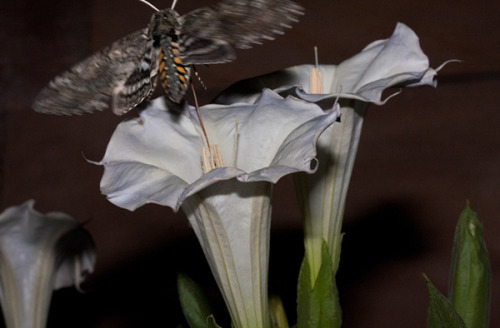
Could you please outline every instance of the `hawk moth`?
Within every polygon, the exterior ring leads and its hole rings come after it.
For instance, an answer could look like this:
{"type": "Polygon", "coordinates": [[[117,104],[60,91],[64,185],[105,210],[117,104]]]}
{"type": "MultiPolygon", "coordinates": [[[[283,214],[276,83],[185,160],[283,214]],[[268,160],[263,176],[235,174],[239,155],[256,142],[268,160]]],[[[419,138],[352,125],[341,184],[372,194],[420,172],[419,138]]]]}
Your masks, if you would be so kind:
{"type": "Polygon", "coordinates": [[[304,9],[290,0],[225,0],[213,5],[194,10],[182,16],[170,8],[155,12],[152,16],[148,27],[126,36],[87,58],[52,80],[47,87],[40,92],[35,100],[33,107],[37,112],[68,115],[79,114],[101,110],[111,107],[115,114],[122,115],[138,105],[153,92],[159,78],[168,97],[173,103],[181,103],[186,93],[191,73],[192,65],[225,63],[236,59],[232,46],[244,49],[267,39],[273,39],[273,34],[283,34],[283,30],[290,27],[290,23],[297,21],[304,9]]]}

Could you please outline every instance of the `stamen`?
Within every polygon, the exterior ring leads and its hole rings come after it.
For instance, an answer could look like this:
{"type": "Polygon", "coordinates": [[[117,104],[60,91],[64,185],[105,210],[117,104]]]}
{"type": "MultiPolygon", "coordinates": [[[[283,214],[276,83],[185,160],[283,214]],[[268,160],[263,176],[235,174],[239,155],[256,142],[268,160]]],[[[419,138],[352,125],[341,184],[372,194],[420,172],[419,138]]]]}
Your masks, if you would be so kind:
{"type": "Polygon", "coordinates": [[[202,149],[202,164],[203,174],[207,173],[216,168],[223,167],[224,167],[222,156],[219,150],[217,145],[213,145],[212,148],[211,146],[207,152],[207,147],[203,146],[202,149]]]}
{"type": "Polygon", "coordinates": [[[318,69],[318,53],[317,46],[314,47],[315,61],[315,68],[318,69]]]}
{"type": "Polygon", "coordinates": [[[156,11],[159,12],[160,10],[150,3],[148,1],[144,0],[139,0],[139,1],[144,3],[156,11]]]}
{"type": "Polygon", "coordinates": [[[205,146],[203,146],[202,149],[202,165],[203,173],[205,174],[212,170],[212,167],[211,162],[209,158],[207,150],[205,146]]]}
{"type": "Polygon", "coordinates": [[[318,53],[316,45],[314,48],[315,56],[315,67],[312,68],[310,74],[310,83],[309,92],[313,94],[322,94],[323,92],[323,83],[322,79],[321,74],[318,69],[318,53]]]}
{"type": "Polygon", "coordinates": [[[80,260],[81,260],[79,256],[75,256],[73,260],[74,260],[74,273],[75,287],[79,292],[84,293],[84,292],[81,287],[82,280],[80,276],[81,269],[80,264],[80,260]]]}
{"type": "Polygon", "coordinates": [[[191,86],[193,93],[194,100],[198,118],[200,122],[200,126],[202,129],[207,146],[207,147],[202,146],[202,162],[203,172],[206,173],[210,171],[215,168],[222,167],[224,166],[223,160],[217,145],[210,145],[209,139],[204,126],[196,95],[195,90],[191,82],[191,86]]]}
{"type": "Polygon", "coordinates": [[[213,168],[225,167],[224,166],[222,156],[217,145],[216,144],[211,147],[211,152],[213,168]]]}
{"type": "Polygon", "coordinates": [[[236,167],[237,161],[237,152],[238,146],[239,128],[239,120],[236,120],[235,125],[234,141],[233,152],[233,167],[236,167]]]}
{"type": "Polygon", "coordinates": [[[339,92],[338,90],[338,94],[333,105],[333,109],[334,108],[337,106],[339,106],[338,103],[340,95],[342,92],[342,85],[339,85],[338,88],[339,92]]]}

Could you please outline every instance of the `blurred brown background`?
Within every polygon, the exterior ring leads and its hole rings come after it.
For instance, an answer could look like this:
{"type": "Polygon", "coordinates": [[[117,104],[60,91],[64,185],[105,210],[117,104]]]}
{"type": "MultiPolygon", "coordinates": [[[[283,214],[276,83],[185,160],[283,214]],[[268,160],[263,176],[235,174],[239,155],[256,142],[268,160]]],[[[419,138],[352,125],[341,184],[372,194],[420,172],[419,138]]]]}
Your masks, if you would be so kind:
{"type": "MultiPolygon", "coordinates": [[[[489,249],[493,276],[491,327],[500,327],[500,284],[500,172],[500,111],[496,97],[500,90],[500,2],[492,0],[466,1],[370,1],[300,0],[307,14],[285,35],[254,49],[237,52],[238,58],[234,63],[201,68],[200,73],[208,89],[197,91],[204,104],[235,81],[282,68],[313,61],[313,46],[318,46],[320,63],[336,64],[354,55],[370,42],[389,37],[398,21],[404,22],[416,32],[433,68],[452,57],[464,61],[448,65],[439,73],[437,90],[429,87],[407,89],[382,107],[372,106],[366,118],[347,201],[343,257],[338,280],[344,313],[344,327],[422,327],[426,325],[427,291],[421,273],[425,272],[442,292],[446,293],[451,250],[455,224],[467,199],[483,221],[485,237],[489,249]]],[[[98,260],[96,270],[85,286],[88,292],[82,295],[70,288],[54,293],[48,327],[174,327],[182,319],[175,288],[175,271],[183,270],[204,285],[212,294],[218,306],[220,321],[225,320],[218,293],[194,236],[182,214],[160,206],[148,205],[132,213],[114,206],[100,194],[99,185],[102,168],[88,163],[84,158],[99,160],[116,125],[124,118],[105,112],[77,117],[55,117],[32,112],[30,106],[37,92],[53,77],[93,52],[130,32],[147,26],[152,10],[135,0],[53,1],[16,0],[3,2],[0,12],[1,59],[0,86],[0,208],[17,205],[30,198],[36,199],[36,208],[43,212],[55,210],[66,212],[85,224],[97,244],[98,260]]],[[[295,283],[303,247],[300,216],[289,179],[283,179],[275,188],[270,276],[270,290],[285,297],[290,323],[294,323],[295,283]]],[[[176,8],[181,14],[215,1],[180,0],[176,8]]],[[[159,8],[170,6],[170,2],[152,1],[159,8]]]]}

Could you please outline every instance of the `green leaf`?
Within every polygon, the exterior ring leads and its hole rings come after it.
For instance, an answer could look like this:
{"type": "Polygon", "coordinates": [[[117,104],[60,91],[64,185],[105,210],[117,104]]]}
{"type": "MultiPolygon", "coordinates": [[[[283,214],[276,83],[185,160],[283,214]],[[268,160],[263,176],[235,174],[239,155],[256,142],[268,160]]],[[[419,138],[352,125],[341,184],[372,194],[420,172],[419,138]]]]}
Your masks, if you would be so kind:
{"type": "Polygon", "coordinates": [[[341,323],[341,310],[338,297],[338,293],[335,282],[335,277],[332,268],[332,263],[327,244],[323,240],[322,251],[322,261],[320,269],[313,286],[311,283],[311,273],[306,254],[299,273],[298,289],[297,328],[322,328],[327,327],[331,328],[340,327],[341,323]]]}
{"type": "Polygon", "coordinates": [[[205,295],[199,286],[189,277],[181,273],[179,273],[177,277],[177,283],[179,296],[182,309],[187,322],[191,328],[197,328],[218,327],[215,323],[215,319],[213,319],[213,323],[211,326],[208,318],[213,312],[205,295]]]}
{"type": "Polygon", "coordinates": [[[424,273],[424,278],[427,284],[430,300],[429,304],[428,313],[427,328],[466,328],[466,326],[460,315],[456,312],[451,303],[445,296],[441,294],[437,288],[433,285],[424,273]]]}
{"type": "Polygon", "coordinates": [[[483,241],[482,224],[478,219],[476,213],[471,210],[468,203],[461,214],[456,229],[453,250],[450,276],[449,295],[451,301],[454,307],[463,319],[467,327],[476,328],[484,328],[488,327],[489,321],[489,316],[491,285],[491,271],[488,253],[484,240],[483,241]]]}

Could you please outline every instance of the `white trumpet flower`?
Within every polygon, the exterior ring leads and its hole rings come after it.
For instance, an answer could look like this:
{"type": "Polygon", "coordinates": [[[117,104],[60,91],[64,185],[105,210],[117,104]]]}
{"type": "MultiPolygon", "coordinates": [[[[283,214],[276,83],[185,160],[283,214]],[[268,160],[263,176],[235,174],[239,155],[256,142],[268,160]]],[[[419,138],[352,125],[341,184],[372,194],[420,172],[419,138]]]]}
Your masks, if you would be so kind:
{"type": "Polygon", "coordinates": [[[316,141],[321,133],[340,117],[337,109],[326,112],[315,104],[293,98],[284,98],[269,90],[264,90],[259,99],[253,104],[235,104],[230,106],[208,105],[200,108],[210,146],[205,138],[194,108],[186,106],[181,113],[173,113],[168,111],[162,99],[157,99],[135,119],[121,123],[117,128],[110,141],[105,155],[100,163],[105,169],[101,184],[101,190],[115,205],[131,210],[148,203],[155,203],[171,207],[175,210],[182,208],[196,234],[227,305],[234,327],[243,328],[270,327],[267,290],[267,281],[272,184],[285,175],[296,172],[314,173],[316,169],[316,141]]]}
{"type": "Polygon", "coordinates": [[[332,259],[334,273],[337,269],[340,257],[341,228],[346,196],[361,133],[364,115],[370,103],[381,105],[401,91],[399,90],[382,100],[382,92],[391,87],[418,86],[428,85],[436,87],[436,74],[446,63],[435,69],[430,68],[427,56],[422,52],[417,35],[406,25],[398,23],[392,36],[388,39],[375,41],[367,46],[358,54],[338,65],[318,65],[317,69],[323,81],[322,89],[324,93],[320,94],[309,89],[311,74],[314,65],[305,65],[297,66],[238,82],[221,94],[214,102],[224,104],[238,102],[246,102],[251,103],[260,96],[260,89],[264,87],[272,89],[282,95],[291,95],[330,108],[338,98],[342,117],[341,123],[330,126],[319,138],[317,158],[319,162],[318,171],[313,175],[299,175],[296,180],[298,192],[305,221],[305,248],[311,270],[311,281],[314,281],[321,265],[321,250],[323,239],[327,242],[332,259]]]}
{"type": "Polygon", "coordinates": [[[7,208],[0,216],[0,302],[2,306],[5,321],[8,328],[43,328],[46,324],[50,302],[53,290],[74,285],[78,287],[88,273],[92,273],[95,262],[95,248],[90,236],[72,217],[60,212],[51,212],[44,215],[33,209],[34,201],[30,200],[21,205],[7,208]]]}

